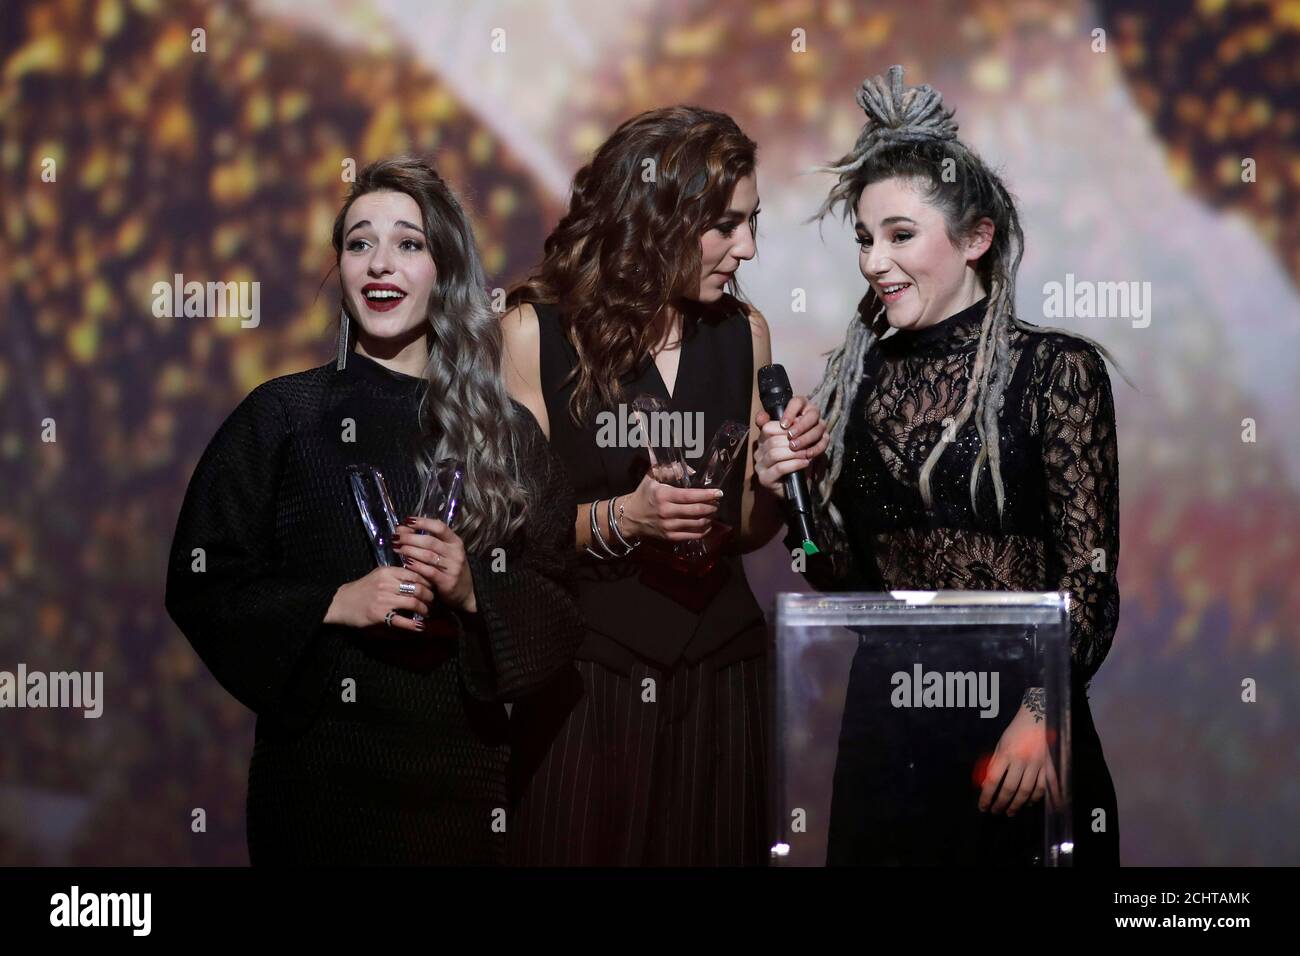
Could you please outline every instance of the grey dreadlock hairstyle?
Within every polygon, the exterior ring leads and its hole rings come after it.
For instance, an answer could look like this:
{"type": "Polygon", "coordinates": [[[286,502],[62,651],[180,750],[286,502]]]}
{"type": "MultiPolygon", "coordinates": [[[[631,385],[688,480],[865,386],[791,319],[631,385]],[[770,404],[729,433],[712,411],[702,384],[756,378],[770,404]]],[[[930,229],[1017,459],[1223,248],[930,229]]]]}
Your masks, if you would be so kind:
{"type": "MultiPolygon", "coordinates": [[[[1089,342],[1115,365],[1108,351],[1087,337],[1057,329],[1023,323],[1014,316],[1015,281],[1023,250],[1023,234],[1014,200],[999,177],[957,137],[957,127],[940,94],[928,85],[904,87],[902,66],[893,65],[886,74],[865,80],[855,99],[868,117],[850,154],[819,170],[840,176],[813,220],[821,220],[839,204],[847,221],[867,185],[895,177],[919,180],[924,200],[943,212],[950,241],[966,238],[985,216],[995,224],[993,242],[975,266],[989,296],[966,396],[950,433],[957,433],[973,415],[982,446],[970,476],[970,495],[974,507],[979,477],[986,459],[990,465],[999,517],[1004,509],[1004,489],[1000,470],[998,411],[1010,371],[1010,335],[1012,328],[1027,332],[1063,332],[1089,342]],[[956,176],[947,183],[941,173],[947,163],[956,176]]],[[[843,521],[829,498],[843,465],[843,444],[848,411],[854,400],[866,354],[888,327],[879,297],[870,287],[858,306],[844,344],[831,353],[823,380],[811,396],[821,409],[831,438],[815,493],[839,530],[843,521]]],[[[931,474],[948,443],[940,440],[928,456],[918,478],[925,507],[932,507],[931,474]]]]}

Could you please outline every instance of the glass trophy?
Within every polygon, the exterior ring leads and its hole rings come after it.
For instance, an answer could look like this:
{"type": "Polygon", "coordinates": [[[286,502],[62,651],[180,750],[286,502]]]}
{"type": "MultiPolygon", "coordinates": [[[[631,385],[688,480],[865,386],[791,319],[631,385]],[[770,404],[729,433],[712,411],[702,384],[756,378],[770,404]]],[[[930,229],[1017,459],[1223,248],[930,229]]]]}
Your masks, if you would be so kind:
{"type": "Polygon", "coordinates": [[[673,440],[674,430],[659,424],[670,422],[672,413],[667,404],[660,399],[647,394],[636,396],[631,405],[640,437],[649,454],[652,474],[656,480],[678,487],[688,487],[692,470],[686,463],[685,450],[680,440],[673,440]]]}
{"type": "Polygon", "coordinates": [[[774,698],[771,861],[781,866],[1069,866],[1072,862],[1068,592],[1040,593],[952,591],[778,595],[773,638],[774,698]],[[993,810],[1000,798],[1015,793],[1008,776],[993,781],[998,744],[1022,753],[1046,753],[1044,795],[1010,816],[993,810]],[[989,810],[979,810],[981,794],[992,795],[989,810]]]}
{"type": "MultiPolygon", "coordinates": [[[[348,465],[348,478],[363,526],[378,566],[405,567],[405,562],[393,546],[393,535],[399,524],[393,504],[382,473],[372,465],[348,465]]],[[[418,622],[423,620],[423,616],[414,611],[398,610],[399,614],[418,622]]]]}
{"type": "Polygon", "coordinates": [[[441,460],[428,472],[416,513],[421,516],[440,520],[449,527],[453,527],[462,500],[465,466],[459,459],[448,458],[441,460]]]}
{"type": "MultiPolygon", "coordinates": [[[[705,466],[698,472],[687,464],[682,443],[671,439],[681,435],[669,428],[653,428],[654,416],[672,415],[665,402],[653,396],[641,395],[633,401],[632,406],[650,455],[652,475],[659,481],[676,487],[706,489],[722,488],[738,461],[742,460],[747,448],[748,426],[734,421],[726,421],[716,431],[705,454],[705,466]]],[[[706,575],[714,568],[721,543],[734,531],[731,527],[715,520],[706,537],[671,544],[653,542],[650,548],[677,570],[691,575],[706,575]]],[[[660,417],[657,421],[670,421],[660,417]]]]}

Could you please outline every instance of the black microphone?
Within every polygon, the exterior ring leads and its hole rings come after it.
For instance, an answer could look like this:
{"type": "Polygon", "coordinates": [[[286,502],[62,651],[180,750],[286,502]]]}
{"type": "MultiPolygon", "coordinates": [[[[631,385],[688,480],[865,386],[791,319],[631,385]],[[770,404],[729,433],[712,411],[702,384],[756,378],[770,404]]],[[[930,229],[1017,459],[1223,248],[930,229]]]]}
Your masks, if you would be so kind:
{"type": "MultiPolygon", "coordinates": [[[[812,511],[803,470],[786,475],[783,479],[787,520],[791,532],[798,538],[805,553],[811,555],[818,554],[819,550],[814,542],[812,511]]],[[[761,404],[773,421],[779,421],[793,396],[787,373],[781,364],[771,364],[758,369],[757,378],[761,404]]]]}

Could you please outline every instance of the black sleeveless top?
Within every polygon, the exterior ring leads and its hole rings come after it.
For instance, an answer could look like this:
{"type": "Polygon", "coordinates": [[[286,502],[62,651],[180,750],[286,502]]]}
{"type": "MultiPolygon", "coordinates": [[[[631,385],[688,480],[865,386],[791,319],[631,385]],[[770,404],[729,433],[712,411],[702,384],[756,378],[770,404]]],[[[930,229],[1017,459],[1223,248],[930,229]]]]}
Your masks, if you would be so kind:
{"type": "MultiPolygon", "coordinates": [[[[647,354],[633,372],[621,378],[623,408],[597,409],[581,427],[573,422],[568,405],[577,379],[568,378],[578,358],[562,327],[560,310],[555,304],[535,303],[540,328],[540,370],[553,450],[566,464],[579,504],[634,492],[649,466],[647,449],[597,440],[602,425],[610,437],[609,423],[631,415],[631,401],[645,393],[667,402],[671,411],[703,416],[702,434],[697,437],[699,457],[688,454],[687,463],[699,471],[716,430],[728,420],[749,424],[754,379],[752,336],[746,311],[739,301],[727,295],[707,316],[685,320],[677,377],[671,397],[652,358],[647,354]]],[[[745,466],[740,460],[726,481],[717,519],[735,529],[713,571],[702,578],[678,573],[643,557],[644,547],[626,559],[601,561],[583,554],[576,574],[580,606],[587,625],[587,637],[576,657],[597,661],[624,672],[638,659],[660,667],[712,657],[716,665],[761,654],[765,643],[764,617],[749,587],[735,542],[739,532],[745,466]]]]}

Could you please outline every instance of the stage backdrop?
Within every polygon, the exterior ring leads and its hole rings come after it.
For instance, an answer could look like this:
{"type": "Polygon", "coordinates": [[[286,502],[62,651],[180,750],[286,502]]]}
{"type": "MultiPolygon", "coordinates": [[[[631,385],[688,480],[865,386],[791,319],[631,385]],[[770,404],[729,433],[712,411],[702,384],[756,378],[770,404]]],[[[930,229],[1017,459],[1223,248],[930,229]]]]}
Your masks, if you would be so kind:
{"type": "MultiPolygon", "coordinates": [[[[1121,620],[1113,648],[1093,685],[1092,705],[1118,790],[1124,861],[1130,864],[1300,864],[1300,584],[1300,217],[1297,133],[1300,15],[1294,2],[1032,3],[745,0],[530,3],[91,0],[7,1],[0,10],[0,307],[4,308],[0,360],[0,671],[103,671],[102,716],[70,710],[0,710],[0,863],[244,864],[243,805],[254,718],[214,682],[163,610],[164,561],[183,492],[196,460],[222,419],[261,381],[329,361],[337,296],[328,231],[345,191],[343,169],[402,151],[426,152],[470,205],[494,289],[526,273],[565,205],[569,177],[619,122],[643,109],[685,101],[730,112],[760,147],[760,254],[739,277],[772,326],[775,352],[801,391],[814,386],[864,287],[849,227],[806,223],[832,181],[807,170],[848,150],[863,119],[852,98],[862,79],[897,62],[956,107],[962,136],[1002,172],[1022,205],[1027,244],[1016,304],[1024,319],[1076,329],[1106,344],[1137,385],[1116,376],[1122,501],[1121,620]],[[256,316],[160,317],[152,287],[180,275],[187,281],[258,283],[256,316]],[[1083,308],[1052,318],[1053,283],[1066,293],[1104,282],[1132,283],[1129,308],[1083,308]],[[202,807],[208,830],[192,832],[192,811],[202,807]]],[[[801,585],[776,544],[747,560],[760,601],[801,585]]]]}

